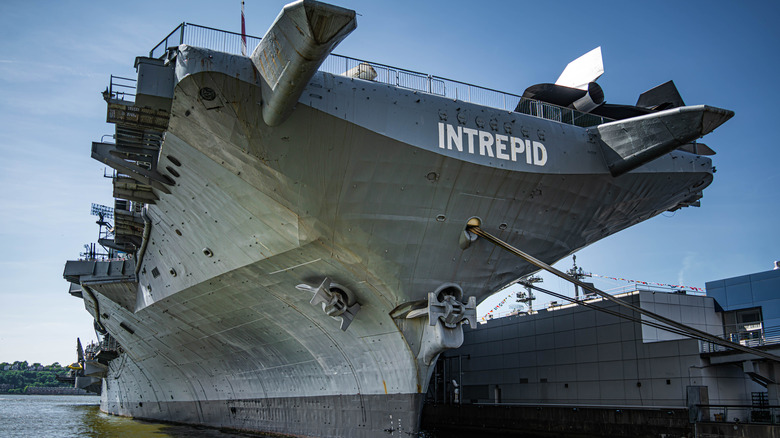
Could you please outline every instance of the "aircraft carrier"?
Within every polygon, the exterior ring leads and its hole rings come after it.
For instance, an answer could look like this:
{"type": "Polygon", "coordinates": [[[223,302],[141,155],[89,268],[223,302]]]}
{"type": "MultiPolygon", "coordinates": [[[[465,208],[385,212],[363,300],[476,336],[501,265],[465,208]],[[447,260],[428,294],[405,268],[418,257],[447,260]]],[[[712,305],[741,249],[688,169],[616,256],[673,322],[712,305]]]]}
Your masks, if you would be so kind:
{"type": "Polygon", "coordinates": [[[83,365],[80,386],[102,386],[101,410],[111,414],[298,436],[406,436],[418,432],[421,405],[437,355],[463,342],[462,324],[476,325],[475,304],[536,269],[467,231],[467,223],[479,225],[550,264],[597,240],[666,211],[696,204],[714,175],[708,147],[694,142],[733,116],[732,112],[707,106],[685,106],[671,82],[646,92],[635,106],[609,105],[597,83],[600,49],[572,63],[556,83],[530,87],[522,97],[380,64],[331,55],[333,48],[356,28],[355,12],[310,0],[286,5],[262,40],[183,23],[146,56],[136,57],[137,80],[112,77],[105,96],[108,122],[116,124],[115,142],[93,142],[92,157],[113,168],[114,208],[96,206],[106,258],[93,251],[65,265],[64,277],[71,283],[70,293],[82,299],[104,341],[83,365]],[[238,50],[241,41],[254,49],[247,57],[238,50]]]}

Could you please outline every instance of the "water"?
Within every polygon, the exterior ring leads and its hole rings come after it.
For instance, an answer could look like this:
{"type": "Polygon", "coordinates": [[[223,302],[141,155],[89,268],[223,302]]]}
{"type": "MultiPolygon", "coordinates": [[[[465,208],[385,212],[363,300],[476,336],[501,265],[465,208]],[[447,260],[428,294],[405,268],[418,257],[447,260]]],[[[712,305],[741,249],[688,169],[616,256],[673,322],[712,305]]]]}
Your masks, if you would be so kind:
{"type": "MultiPolygon", "coordinates": [[[[100,396],[26,395],[0,394],[0,438],[26,438],[30,437],[45,438],[75,437],[110,438],[119,437],[190,438],[197,437],[212,438],[269,437],[269,435],[228,432],[206,427],[181,425],[140,420],[105,414],[99,410],[100,396]]],[[[416,438],[438,438],[436,433],[423,431],[416,438]]],[[[444,435],[452,438],[460,436],[449,432],[444,435]]],[[[472,432],[462,436],[474,437],[472,432]]]]}
{"type": "Polygon", "coordinates": [[[196,437],[217,438],[259,437],[263,435],[255,435],[223,432],[215,429],[157,423],[103,414],[99,409],[99,396],[61,396],[0,394],[0,437],[21,438],[35,437],[46,438],[73,437],[91,437],[95,438],[114,437],[152,437],[159,438],[172,437],[179,438],[196,437]]]}

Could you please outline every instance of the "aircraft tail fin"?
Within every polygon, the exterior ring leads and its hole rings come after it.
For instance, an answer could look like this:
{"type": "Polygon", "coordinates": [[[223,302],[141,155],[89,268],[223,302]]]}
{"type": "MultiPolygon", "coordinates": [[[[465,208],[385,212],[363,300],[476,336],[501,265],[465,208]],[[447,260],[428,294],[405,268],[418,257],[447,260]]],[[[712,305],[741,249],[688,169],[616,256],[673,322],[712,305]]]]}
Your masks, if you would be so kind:
{"type": "Polygon", "coordinates": [[[636,106],[659,111],[667,109],[686,106],[673,81],[671,80],[642,93],[639,97],[636,106]]]}
{"type": "Polygon", "coordinates": [[[588,84],[599,78],[604,72],[601,48],[600,46],[581,56],[568,64],[555,83],[557,85],[584,90],[588,89],[588,84]]]}

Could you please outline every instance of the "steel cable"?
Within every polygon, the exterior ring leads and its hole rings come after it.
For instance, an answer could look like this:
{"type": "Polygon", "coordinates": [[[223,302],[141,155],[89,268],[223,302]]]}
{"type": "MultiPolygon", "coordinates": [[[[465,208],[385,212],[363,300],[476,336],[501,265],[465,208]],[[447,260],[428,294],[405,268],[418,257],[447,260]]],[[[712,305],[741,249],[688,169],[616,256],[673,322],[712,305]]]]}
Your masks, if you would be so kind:
{"type": "Polygon", "coordinates": [[[632,310],[642,315],[652,318],[684,333],[689,337],[699,339],[729,348],[756,355],[773,361],[780,362],[780,357],[762,350],[749,347],[720,338],[711,334],[633,305],[610,295],[590,285],[571,277],[547,264],[518,249],[481,229],[479,225],[468,225],[466,230],[516,255],[535,266],[583,288],[621,306],[632,310]]]}

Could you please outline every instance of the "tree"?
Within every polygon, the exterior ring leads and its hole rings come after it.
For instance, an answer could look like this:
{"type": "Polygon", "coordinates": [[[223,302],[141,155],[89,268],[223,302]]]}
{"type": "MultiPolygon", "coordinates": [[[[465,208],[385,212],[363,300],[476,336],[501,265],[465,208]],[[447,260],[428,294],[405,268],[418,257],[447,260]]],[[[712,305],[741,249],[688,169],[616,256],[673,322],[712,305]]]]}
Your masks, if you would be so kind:
{"type": "Polygon", "coordinates": [[[72,385],[66,382],[60,382],[56,379],[57,374],[62,374],[68,370],[55,363],[57,366],[48,367],[42,371],[38,371],[38,364],[33,364],[36,368],[29,370],[23,366],[27,362],[13,362],[17,370],[5,370],[0,366],[0,384],[9,385],[13,387],[7,391],[10,393],[19,393],[23,392],[25,387],[67,387],[72,385]]]}

